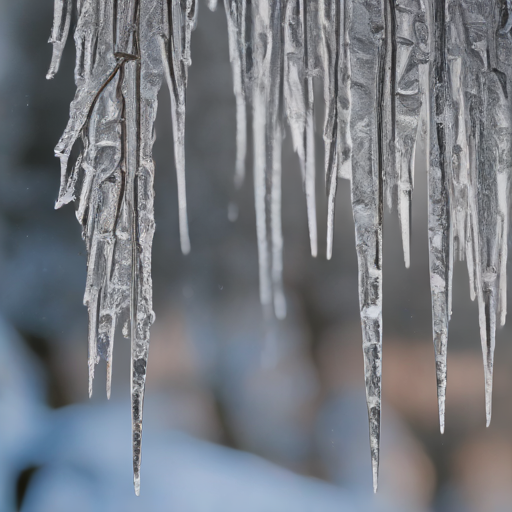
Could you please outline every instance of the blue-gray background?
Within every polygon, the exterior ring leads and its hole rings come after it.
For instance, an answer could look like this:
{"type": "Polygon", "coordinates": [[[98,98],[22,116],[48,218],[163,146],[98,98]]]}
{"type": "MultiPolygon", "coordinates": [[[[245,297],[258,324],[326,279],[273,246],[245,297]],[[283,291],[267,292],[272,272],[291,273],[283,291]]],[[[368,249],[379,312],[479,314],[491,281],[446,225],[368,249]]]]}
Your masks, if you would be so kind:
{"type": "MultiPolygon", "coordinates": [[[[510,326],[498,331],[493,422],[489,430],[484,427],[483,379],[476,304],[470,302],[465,265],[455,266],[453,319],[450,328],[446,435],[438,434],[428,275],[426,177],[421,151],[414,195],[412,269],[404,269],[397,217],[386,212],[384,251],[384,343],[382,447],[380,489],[376,499],[372,494],[357,292],[357,271],[348,182],[339,185],[333,260],[327,263],[324,248],[317,259],[309,257],[305,205],[297,162],[288,136],[283,153],[284,274],[289,315],[266,335],[258,297],[257,255],[251,168],[242,191],[235,193],[232,182],[235,153],[235,110],[223,7],[211,14],[201,2],[198,27],[193,35],[187,106],[187,180],[192,253],[185,258],[179,251],[176,191],[168,97],[163,90],[156,130],[156,232],[153,253],[154,307],[157,321],[153,327],[146,394],[141,497],[133,496],[131,469],[128,342],[120,337],[115,346],[113,396],[107,404],[103,363],[98,367],[93,399],[87,400],[86,310],[82,305],[87,257],[72,206],[54,211],[60,169],[52,151],[66,123],[73,94],[74,41],[69,40],[59,75],[51,82],[44,80],[52,49],[46,44],[52,21],[52,0],[0,0],[0,510],[32,512],[146,511],[197,512],[403,511],[508,512],[512,501],[512,387],[510,326]],[[238,221],[228,221],[228,204],[238,204],[238,221]]],[[[318,110],[318,206],[320,238],[325,239],[325,198],[322,175],[321,106],[318,110]]]]}

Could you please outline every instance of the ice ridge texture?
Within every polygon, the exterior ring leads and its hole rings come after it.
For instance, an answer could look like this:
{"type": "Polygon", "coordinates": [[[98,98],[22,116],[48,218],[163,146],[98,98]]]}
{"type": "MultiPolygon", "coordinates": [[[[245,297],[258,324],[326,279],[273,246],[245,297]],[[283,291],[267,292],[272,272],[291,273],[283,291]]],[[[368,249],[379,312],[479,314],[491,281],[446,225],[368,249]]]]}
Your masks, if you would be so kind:
{"type": "MultiPolygon", "coordinates": [[[[324,175],[327,200],[326,258],[332,258],[336,190],[339,177],[350,181],[359,277],[359,297],[374,490],[378,480],[381,404],[382,341],[382,231],[384,203],[397,212],[401,229],[405,267],[411,265],[411,211],[417,144],[425,146],[428,174],[428,231],[431,296],[440,429],[444,432],[448,330],[451,313],[453,264],[456,258],[467,262],[472,299],[477,299],[484,368],[487,425],[490,421],[496,325],[506,320],[506,275],[512,135],[511,83],[512,79],[512,1],[503,0],[224,0],[236,108],[237,144],[234,178],[236,188],[242,186],[246,174],[248,133],[252,133],[254,185],[261,301],[266,314],[282,318],[287,314],[282,275],[283,263],[281,147],[288,127],[303,182],[311,255],[318,256],[316,209],[315,102],[323,102],[324,175]],[[315,83],[322,84],[324,94],[315,92],[315,83]]],[[[75,79],[77,89],[66,128],[54,151],[61,161],[61,182],[56,208],[75,200],[88,254],[88,270],[84,302],[89,311],[89,394],[99,358],[107,360],[107,392],[110,396],[114,334],[118,324],[131,342],[131,378],[134,485],[139,493],[143,402],[152,312],[151,253],[153,233],[154,167],[152,152],[158,92],[164,81],[170,93],[175,162],[177,174],[180,242],[183,253],[190,252],[185,185],[185,103],[191,35],[197,21],[197,0],[55,0],[55,17],[50,39],[54,49],[47,79],[57,72],[74,15],[76,54],[75,79]],[[78,156],[71,161],[72,148],[79,144],[78,156]]],[[[218,7],[216,0],[205,1],[212,11],[218,7]]]]}

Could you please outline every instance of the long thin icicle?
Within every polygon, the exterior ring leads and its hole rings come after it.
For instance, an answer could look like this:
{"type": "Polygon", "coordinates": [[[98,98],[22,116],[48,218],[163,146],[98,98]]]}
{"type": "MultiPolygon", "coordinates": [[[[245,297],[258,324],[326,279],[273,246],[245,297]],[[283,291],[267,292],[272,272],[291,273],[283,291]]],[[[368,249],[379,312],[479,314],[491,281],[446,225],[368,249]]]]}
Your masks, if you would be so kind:
{"type": "Polygon", "coordinates": [[[322,53],[323,67],[325,114],[324,132],[323,136],[325,145],[325,170],[326,188],[328,199],[327,224],[327,259],[332,258],[332,250],[334,227],[335,202],[338,177],[350,179],[352,174],[352,148],[350,125],[351,99],[350,87],[351,83],[351,64],[349,56],[350,46],[350,0],[321,0],[319,4],[319,19],[322,35],[322,53]]]}
{"type": "Polygon", "coordinates": [[[445,0],[430,0],[429,13],[432,41],[431,79],[430,88],[431,94],[429,168],[428,180],[429,186],[429,202],[428,219],[429,233],[430,279],[432,299],[432,313],[440,426],[440,430],[444,433],[445,417],[446,371],[448,328],[451,311],[451,295],[453,260],[450,199],[451,159],[447,149],[452,147],[449,89],[446,47],[447,7],[445,0]]]}
{"type": "Polygon", "coordinates": [[[282,239],[281,216],[281,145],[282,137],[281,114],[282,104],[281,99],[282,77],[282,42],[281,27],[283,19],[282,1],[256,0],[252,3],[254,28],[253,43],[254,68],[253,103],[254,171],[255,197],[260,275],[260,298],[264,307],[272,305],[277,318],[284,318],[286,314],[286,306],[282,282],[282,239]]]}
{"type": "Polygon", "coordinates": [[[311,253],[315,258],[317,254],[317,235],[315,185],[315,155],[313,106],[314,102],[313,91],[313,52],[312,45],[313,37],[311,8],[309,2],[288,0],[286,4],[284,19],[284,41],[283,45],[284,57],[284,89],[283,93],[287,118],[290,126],[294,148],[298,155],[299,159],[306,197],[311,253]]]}
{"type": "Polygon", "coordinates": [[[185,169],[185,96],[187,81],[187,70],[190,65],[189,42],[191,26],[190,22],[191,12],[194,8],[193,4],[187,4],[187,11],[185,21],[183,17],[180,0],[172,0],[171,7],[172,31],[169,37],[169,30],[166,26],[159,41],[160,54],[171,102],[171,115],[173,131],[175,162],[177,175],[181,251],[187,255],[190,251],[190,241],[188,227],[185,169]],[[170,38],[170,59],[167,53],[167,45],[170,38]],[[186,28],[183,34],[183,24],[186,28]]]}
{"type": "Polygon", "coordinates": [[[233,86],[236,103],[236,153],[235,178],[235,186],[240,189],[245,177],[245,164],[247,148],[247,126],[246,101],[247,89],[246,42],[246,23],[247,9],[246,0],[224,0],[224,4],[227,18],[229,50],[230,59],[233,75],[233,86]]]}

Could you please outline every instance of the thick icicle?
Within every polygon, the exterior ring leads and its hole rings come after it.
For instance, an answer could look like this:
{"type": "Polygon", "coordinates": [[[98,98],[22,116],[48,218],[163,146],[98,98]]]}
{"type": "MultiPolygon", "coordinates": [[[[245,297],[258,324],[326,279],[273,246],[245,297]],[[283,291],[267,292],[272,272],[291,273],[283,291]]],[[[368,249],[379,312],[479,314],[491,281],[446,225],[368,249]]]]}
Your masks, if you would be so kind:
{"type": "Polygon", "coordinates": [[[366,392],[369,418],[370,440],[374,492],[377,488],[378,478],[381,404],[382,342],[382,204],[383,197],[382,184],[383,161],[382,154],[383,135],[382,126],[383,90],[386,55],[385,32],[387,20],[383,0],[349,0],[351,7],[350,39],[352,43],[350,55],[352,75],[351,89],[352,107],[350,126],[352,137],[352,202],[356,236],[356,247],[359,271],[359,296],[362,330],[366,392]]]}
{"type": "Polygon", "coordinates": [[[429,190],[428,223],[429,235],[430,281],[432,300],[432,314],[440,427],[441,432],[444,432],[445,418],[446,370],[448,327],[451,311],[451,297],[453,262],[453,250],[450,203],[451,157],[450,151],[452,146],[451,128],[452,124],[450,119],[451,105],[449,94],[448,67],[446,43],[447,39],[446,32],[448,26],[447,15],[448,10],[445,0],[430,0],[427,5],[430,30],[432,37],[431,43],[430,88],[430,135],[428,180],[429,190]]]}

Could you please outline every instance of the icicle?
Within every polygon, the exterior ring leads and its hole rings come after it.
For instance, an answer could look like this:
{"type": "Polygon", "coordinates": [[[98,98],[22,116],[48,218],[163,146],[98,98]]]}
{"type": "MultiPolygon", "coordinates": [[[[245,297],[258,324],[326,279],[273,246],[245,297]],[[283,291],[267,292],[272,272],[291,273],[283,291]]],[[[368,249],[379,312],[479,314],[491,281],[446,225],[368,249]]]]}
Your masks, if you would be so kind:
{"type": "Polygon", "coordinates": [[[119,90],[119,76],[109,83],[99,98],[90,118],[85,135],[88,142],[83,153],[81,164],[85,174],[77,214],[78,220],[83,224],[83,234],[89,255],[87,281],[84,303],[89,308],[89,395],[92,396],[92,382],[94,375],[94,367],[102,356],[107,362],[107,396],[110,396],[112,357],[116,317],[121,311],[122,296],[112,279],[115,243],[122,184],[120,164],[122,151],[120,123],[122,115],[122,103],[119,90]]]}
{"type": "Polygon", "coordinates": [[[454,144],[452,154],[453,177],[451,194],[452,200],[452,221],[454,252],[454,256],[461,260],[467,259],[472,299],[474,299],[474,287],[473,250],[465,251],[471,243],[467,238],[469,215],[469,151],[466,127],[467,106],[464,91],[464,67],[463,57],[466,51],[464,37],[464,26],[459,22],[454,24],[449,33],[450,57],[448,61],[451,89],[450,87],[451,102],[453,113],[453,140],[454,144]]]}
{"type": "Polygon", "coordinates": [[[507,54],[510,48],[499,51],[497,37],[500,39],[501,1],[481,2],[480,9],[471,9],[461,4],[454,11],[459,26],[464,27],[462,34],[466,49],[463,59],[464,87],[469,146],[469,196],[476,295],[478,300],[480,331],[484,365],[486,396],[486,422],[490,425],[492,404],[492,386],[496,323],[498,311],[506,311],[504,291],[505,270],[502,261],[506,256],[508,221],[507,197],[510,168],[511,123],[507,84],[508,63],[500,63],[501,55],[507,54]]]}
{"type": "Polygon", "coordinates": [[[333,233],[334,227],[334,208],[337,183],[338,156],[337,149],[338,122],[337,117],[337,92],[338,88],[337,77],[337,72],[339,61],[339,42],[340,8],[346,4],[332,0],[321,0],[319,6],[319,14],[322,31],[322,53],[323,57],[325,118],[323,138],[325,147],[325,174],[328,199],[327,242],[326,258],[331,260],[332,254],[333,233]]]}
{"type": "Polygon", "coordinates": [[[425,71],[423,67],[427,64],[429,54],[428,41],[429,35],[425,17],[426,13],[424,4],[413,1],[397,4],[393,0],[389,4],[391,42],[389,58],[392,72],[390,96],[393,122],[391,146],[395,154],[391,161],[396,175],[398,210],[402,234],[405,265],[408,269],[410,265],[410,252],[412,193],[414,182],[414,165],[417,134],[422,105],[426,91],[422,90],[420,84],[420,73],[425,71]]]}
{"type": "Polygon", "coordinates": [[[450,107],[446,41],[447,19],[447,6],[445,0],[429,0],[427,15],[432,36],[431,46],[430,125],[429,170],[428,176],[429,194],[428,220],[429,234],[430,270],[430,281],[432,300],[432,310],[438,401],[441,432],[444,432],[445,418],[446,370],[448,327],[451,311],[451,297],[453,258],[450,202],[451,156],[448,152],[452,146],[450,112],[450,107]]]}
{"type": "Polygon", "coordinates": [[[48,42],[53,45],[53,49],[51,63],[46,78],[51,80],[55,75],[59,69],[63,51],[67,40],[70,25],[72,8],[72,0],[55,0],[54,7],[54,20],[51,35],[48,42]]]}
{"type": "MultiPolygon", "coordinates": [[[[506,322],[506,285],[512,156],[512,108],[509,89],[512,81],[512,0],[474,0],[470,3],[439,0],[322,0],[317,4],[308,0],[224,0],[236,105],[237,139],[235,186],[240,187],[244,179],[247,148],[247,102],[252,101],[255,199],[261,298],[266,313],[272,308],[279,319],[287,314],[283,288],[283,241],[281,221],[281,157],[284,116],[289,124],[304,183],[311,253],[317,255],[313,82],[318,47],[324,84],[325,120],[324,131],[327,202],[327,259],[332,256],[336,188],[338,177],[350,179],[359,273],[359,290],[374,489],[378,478],[381,398],[382,318],[382,200],[398,209],[406,267],[410,265],[411,211],[416,143],[423,134],[428,141],[428,226],[430,278],[440,429],[444,432],[448,327],[451,314],[453,259],[467,260],[471,298],[477,299],[485,376],[487,425],[490,421],[496,324],[506,322]]],[[[131,376],[134,484],[137,495],[140,489],[142,412],[152,312],[151,248],[154,229],[152,152],[158,92],[164,78],[169,89],[178,192],[181,252],[190,252],[185,183],[185,96],[191,55],[190,40],[197,21],[197,0],[77,0],[75,93],[66,130],[54,150],[61,163],[61,181],[56,209],[78,198],[76,214],[88,252],[88,270],[84,301],[89,311],[89,395],[93,388],[94,369],[101,357],[107,360],[107,397],[111,392],[113,343],[120,316],[130,312],[122,333],[131,339],[131,376]],[[72,148],[80,137],[83,146],[75,162],[68,166],[72,148]]],[[[51,40],[54,49],[47,78],[52,78],[58,70],[70,25],[73,0],[56,0],[51,40]]],[[[214,11],[218,0],[207,0],[208,7],[214,11]]],[[[236,207],[230,207],[230,218],[236,218],[236,207]]]]}
{"type": "Polygon", "coordinates": [[[315,185],[315,149],[314,145],[313,96],[313,38],[311,6],[308,2],[289,0],[286,3],[284,25],[284,99],[288,121],[291,130],[294,149],[298,153],[306,197],[308,222],[311,252],[314,258],[317,254],[317,235],[315,185]]]}
{"type": "MultiPolygon", "coordinates": [[[[151,249],[154,230],[153,207],[153,186],[154,166],[152,155],[158,91],[165,75],[171,92],[172,111],[179,196],[181,245],[185,254],[190,249],[186,213],[184,166],[184,128],[187,67],[190,62],[190,34],[195,22],[195,1],[188,0],[183,9],[179,0],[174,0],[172,22],[170,27],[166,1],[106,0],[101,3],[84,0],[78,4],[79,17],[75,35],[77,58],[75,73],[77,92],[70,108],[70,120],[55,152],[61,160],[61,185],[56,208],[75,199],[75,187],[80,184],[77,218],[83,227],[83,235],[88,252],[88,272],[84,302],[89,308],[89,392],[91,396],[95,366],[102,357],[107,360],[107,397],[111,394],[112,362],[114,336],[119,317],[126,309],[130,312],[129,329],[122,330],[131,340],[131,381],[134,483],[136,494],[140,489],[140,467],[143,402],[149,342],[149,329],[154,320],[152,308],[151,249]],[[72,147],[80,135],[83,142],[83,149],[68,174],[68,162],[72,147]],[[166,41],[171,43],[171,66],[167,56],[166,41]]],[[[51,69],[56,70],[58,65],[55,51],[61,52],[66,37],[55,26],[69,26],[69,21],[62,21],[71,5],[57,2],[54,29],[52,37],[60,46],[55,46],[51,69]]]]}
{"type": "Polygon", "coordinates": [[[170,60],[167,54],[167,41],[168,35],[162,34],[159,40],[160,56],[167,85],[169,90],[171,102],[171,116],[173,128],[174,150],[178,189],[179,220],[181,249],[184,255],[190,253],[190,241],[188,229],[185,169],[185,93],[187,81],[187,71],[190,60],[186,42],[191,35],[186,31],[191,30],[189,17],[191,7],[187,3],[189,11],[185,14],[185,23],[183,19],[182,7],[179,0],[172,0],[171,5],[172,33],[170,41],[170,60]],[[186,32],[184,37],[182,30],[182,23],[185,24],[186,32]]]}
{"type": "Polygon", "coordinates": [[[351,102],[350,83],[351,77],[349,53],[350,43],[350,0],[337,1],[333,0],[321,0],[319,7],[319,17],[322,33],[322,44],[324,87],[324,98],[326,114],[324,128],[326,189],[328,197],[327,228],[327,259],[332,258],[332,249],[334,226],[334,211],[337,183],[337,177],[350,179],[352,174],[351,163],[351,143],[350,120],[351,102]]]}
{"type": "Polygon", "coordinates": [[[235,180],[235,186],[240,189],[245,177],[245,163],[247,148],[247,131],[246,100],[247,78],[246,55],[246,21],[247,11],[246,0],[224,0],[224,4],[227,18],[229,50],[230,60],[233,73],[233,86],[236,103],[236,153],[235,180]]]}
{"type": "Polygon", "coordinates": [[[273,304],[276,317],[282,319],[286,314],[286,304],[284,296],[282,280],[282,246],[281,207],[281,154],[282,132],[281,122],[282,104],[281,92],[282,88],[283,56],[281,27],[283,22],[282,0],[254,0],[253,7],[254,33],[253,38],[254,81],[253,90],[254,179],[260,277],[260,298],[264,307],[273,304]]]}
{"type": "Polygon", "coordinates": [[[350,0],[352,21],[350,25],[352,85],[351,89],[352,105],[350,125],[353,146],[352,171],[352,200],[356,237],[356,247],[359,271],[359,297],[362,328],[366,392],[369,418],[370,438],[374,492],[377,488],[379,458],[381,401],[382,317],[382,174],[383,170],[382,151],[383,135],[382,114],[385,61],[385,30],[387,21],[382,0],[350,0]],[[366,63],[360,66],[361,59],[366,63]]]}

